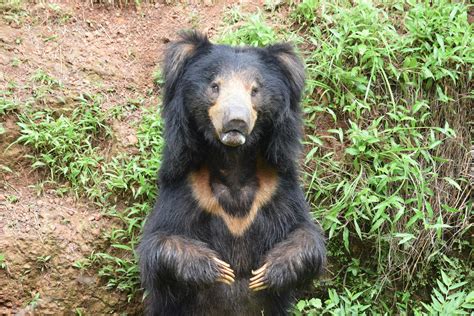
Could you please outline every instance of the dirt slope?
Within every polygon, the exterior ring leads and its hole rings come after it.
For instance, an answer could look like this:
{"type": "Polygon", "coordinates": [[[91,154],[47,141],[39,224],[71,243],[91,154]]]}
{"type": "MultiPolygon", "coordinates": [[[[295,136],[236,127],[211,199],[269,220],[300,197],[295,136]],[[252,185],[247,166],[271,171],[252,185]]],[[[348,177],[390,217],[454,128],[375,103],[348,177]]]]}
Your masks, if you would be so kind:
{"type": "MultiPolygon", "coordinates": [[[[164,46],[180,29],[196,27],[213,35],[219,24],[226,4],[220,3],[209,6],[181,4],[168,5],[164,4],[143,5],[140,9],[91,6],[89,1],[79,2],[64,1],[56,3],[29,5],[18,11],[14,10],[0,12],[0,90],[5,90],[14,83],[13,96],[20,104],[31,98],[31,77],[39,69],[59,80],[63,88],[45,98],[44,105],[51,107],[67,106],[69,97],[84,92],[105,94],[104,108],[125,104],[128,100],[141,97],[152,89],[152,72],[160,61],[164,46]]],[[[32,171],[28,160],[22,157],[28,150],[18,145],[9,146],[19,134],[15,111],[1,118],[5,132],[0,134],[0,166],[7,166],[12,172],[0,171],[0,254],[5,256],[4,266],[0,271],[0,315],[115,314],[121,313],[140,314],[140,303],[127,303],[126,296],[116,290],[107,290],[94,271],[83,272],[72,265],[103,245],[102,233],[112,225],[109,218],[103,217],[95,206],[86,201],[60,195],[53,189],[38,185],[46,177],[32,171]]],[[[116,133],[117,142],[126,143],[131,126],[118,126],[116,133]]],[[[153,103],[155,97],[149,97],[146,102],[153,103]]]]}

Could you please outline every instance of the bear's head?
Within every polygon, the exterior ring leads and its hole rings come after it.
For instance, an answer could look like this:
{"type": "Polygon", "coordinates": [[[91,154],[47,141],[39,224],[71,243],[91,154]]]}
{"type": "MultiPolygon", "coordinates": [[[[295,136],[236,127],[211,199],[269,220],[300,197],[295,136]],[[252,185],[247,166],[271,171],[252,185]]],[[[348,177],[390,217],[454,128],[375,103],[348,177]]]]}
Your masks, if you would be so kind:
{"type": "Polygon", "coordinates": [[[165,136],[167,143],[164,160],[177,159],[181,165],[172,167],[184,170],[186,163],[191,162],[200,150],[214,148],[223,152],[254,147],[258,146],[260,152],[269,162],[278,165],[292,164],[298,151],[301,131],[301,121],[299,103],[304,83],[304,69],[303,64],[289,44],[278,44],[263,48],[245,47],[234,47],[213,44],[202,34],[195,32],[182,33],[180,41],[171,43],[167,50],[163,72],[165,81],[163,114],[166,124],[165,136]]]}

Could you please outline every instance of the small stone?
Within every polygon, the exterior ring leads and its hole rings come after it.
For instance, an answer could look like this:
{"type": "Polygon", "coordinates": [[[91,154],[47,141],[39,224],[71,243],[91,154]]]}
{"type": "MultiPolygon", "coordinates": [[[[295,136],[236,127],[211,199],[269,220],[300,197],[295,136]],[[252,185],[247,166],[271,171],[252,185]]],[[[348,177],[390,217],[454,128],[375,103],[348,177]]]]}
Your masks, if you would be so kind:
{"type": "Polygon", "coordinates": [[[95,279],[93,277],[82,275],[81,275],[76,278],[78,279],[76,279],[79,284],[91,285],[95,283],[95,279]]]}
{"type": "Polygon", "coordinates": [[[137,144],[138,140],[136,136],[132,134],[126,137],[127,142],[129,145],[133,145],[137,144]]]}

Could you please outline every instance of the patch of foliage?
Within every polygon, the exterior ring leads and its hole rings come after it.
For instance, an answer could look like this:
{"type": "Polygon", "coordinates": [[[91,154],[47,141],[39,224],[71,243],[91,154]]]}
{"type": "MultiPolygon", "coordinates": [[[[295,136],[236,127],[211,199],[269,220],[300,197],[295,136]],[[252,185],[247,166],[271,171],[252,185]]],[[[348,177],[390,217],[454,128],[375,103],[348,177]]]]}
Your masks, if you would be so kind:
{"type": "Polygon", "coordinates": [[[416,311],[414,315],[458,315],[467,314],[467,311],[474,309],[474,291],[466,292],[463,289],[468,282],[466,281],[461,281],[455,282],[448,274],[441,270],[441,279],[436,280],[438,287],[433,289],[433,293],[431,296],[431,302],[427,304],[422,302],[425,311],[416,311]]]}
{"type": "Polygon", "coordinates": [[[5,259],[5,255],[4,253],[0,253],[0,269],[6,270],[7,268],[6,260],[5,259]]]}
{"type": "MultiPolygon", "coordinates": [[[[79,193],[83,190],[87,191],[101,182],[100,166],[105,158],[98,152],[97,143],[110,136],[111,130],[105,121],[106,117],[100,109],[100,100],[96,97],[91,97],[84,95],[77,98],[77,106],[69,116],[49,109],[32,112],[27,111],[20,114],[18,124],[21,130],[21,135],[16,142],[31,146],[34,150],[33,155],[27,156],[33,160],[32,167],[49,170],[51,180],[67,180],[75,191],[79,193]]],[[[87,193],[93,196],[92,192],[87,193]]]]}
{"type": "Polygon", "coordinates": [[[18,109],[18,102],[12,98],[12,92],[7,90],[5,91],[0,91],[0,116],[2,116],[17,109],[18,109]]]}
{"type": "Polygon", "coordinates": [[[145,217],[152,208],[156,193],[156,178],[161,162],[161,153],[164,143],[162,136],[163,125],[158,111],[152,109],[145,112],[137,128],[137,153],[133,155],[119,155],[113,158],[107,166],[105,181],[107,191],[122,195],[122,200],[126,200],[128,205],[124,210],[120,210],[113,206],[108,208],[108,215],[117,219],[122,223],[121,227],[110,231],[106,236],[115,252],[103,252],[94,254],[91,259],[101,266],[99,274],[108,280],[108,286],[122,290],[129,294],[129,299],[133,298],[136,292],[140,287],[138,268],[136,264],[136,256],[134,250],[137,245],[145,217]]]}
{"type": "MultiPolygon", "coordinates": [[[[420,308],[419,304],[410,293],[428,290],[433,275],[439,275],[438,265],[443,264],[440,254],[448,252],[457,238],[462,239],[471,225],[467,219],[472,215],[472,208],[467,199],[469,195],[468,179],[458,170],[467,166],[453,166],[458,161],[466,161],[470,144],[466,121],[458,119],[458,115],[467,115],[469,100],[464,98],[469,92],[468,83],[472,76],[473,51],[472,28],[466,21],[466,5],[446,3],[434,6],[408,3],[403,22],[390,20],[390,8],[375,6],[367,1],[355,7],[328,5],[321,14],[314,9],[315,18],[308,16],[307,8],[300,5],[300,18],[294,22],[309,24],[309,40],[317,45],[307,57],[308,91],[305,107],[308,136],[305,175],[308,186],[307,197],[312,203],[315,215],[329,234],[329,249],[335,275],[325,284],[331,288],[323,313],[363,313],[364,309],[384,313],[392,311],[394,305],[406,312],[420,308]],[[320,116],[330,118],[327,133],[320,133],[318,124],[320,116]],[[327,145],[338,144],[338,151],[327,145]]],[[[461,276],[472,278],[465,267],[455,271],[461,276]]],[[[471,248],[467,246],[455,256],[465,257],[471,248]]]]}
{"type": "MultiPolygon", "coordinates": [[[[0,90],[0,118],[5,115],[14,111],[18,109],[19,106],[17,101],[14,98],[13,100],[12,91],[8,90],[4,91],[0,90]]],[[[5,132],[5,128],[3,127],[3,123],[0,119],[0,135],[4,134],[5,132]]]]}
{"type": "Polygon", "coordinates": [[[109,287],[125,291],[131,299],[139,288],[138,272],[134,252],[144,219],[151,208],[155,198],[156,186],[156,177],[161,161],[160,154],[163,146],[162,131],[162,123],[157,110],[145,110],[143,117],[137,126],[137,142],[134,154],[120,153],[108,159],[104,152],[103,144],[111,140],[112,131],[109,122],[109,115],[101,109],[101,96],[83,96],[78,98],[72,113],[60,113],[49,109],[38,111],[30,110],[19,115],[21,134],[17,141],[32,148],[32,154],[28,156],[32,161],[33,168],[47,170],[49,174],[49,181],[53,183],[66,183],[76,195],[87,197],[106,210],[107,215],[117,219],[120,227],[107,233],[105,237],[110,243],[111,250],[107,252],[96,252],[87,259],[76,263],[76,268],[85,268],[93,264],[99,267],[99,274],[107,279],[109,287]],[[120,201],[121,207],[115,206],[120,201]]]}
{"type": "Polygon", "coordinates": [[[23,6],[25,1],[19,0],[8,0],[0,2],[0,13],[5,22],[12,24],[21,24],[25,19],[28,15],[23,6]]]}
{"type": "Polygon", "coordinates": [[[277,39],[277,34],[273,28],[268,25],[262,13],[258,13],[245,16],[239,16],[235,10],[231,12],[230,21],[240,22],[240,18],[243,23],[236,23],[230,26],[222,32],[222,33],[218,41],[224,44],[235,45],[240,45],[244,44],[254,46],[263,46],[274,43],[277,39]]]}

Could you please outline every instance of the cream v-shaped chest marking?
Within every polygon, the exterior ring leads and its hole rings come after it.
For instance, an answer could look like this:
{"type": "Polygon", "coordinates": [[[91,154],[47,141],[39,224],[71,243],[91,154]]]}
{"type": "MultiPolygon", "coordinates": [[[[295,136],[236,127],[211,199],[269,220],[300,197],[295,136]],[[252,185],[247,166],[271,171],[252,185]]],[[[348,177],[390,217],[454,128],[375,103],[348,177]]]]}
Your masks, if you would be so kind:
{"type": "Polygon", "coordinates": [[[239,217],[227,214],[212,191],[210,183],[210,176],[208,168],[204,167],[190,174],[190,182],[193,194],[199,205],[203,210],[221,218],[224,222],[231,233],[235,236],[242,236],[252,224],[256,217],[259,210],[271,199],[277,188],[278,182],[278,176],[275,170],[259,165],[257,171],[258,187],[249,211],[245,216],[239,217]]]}

